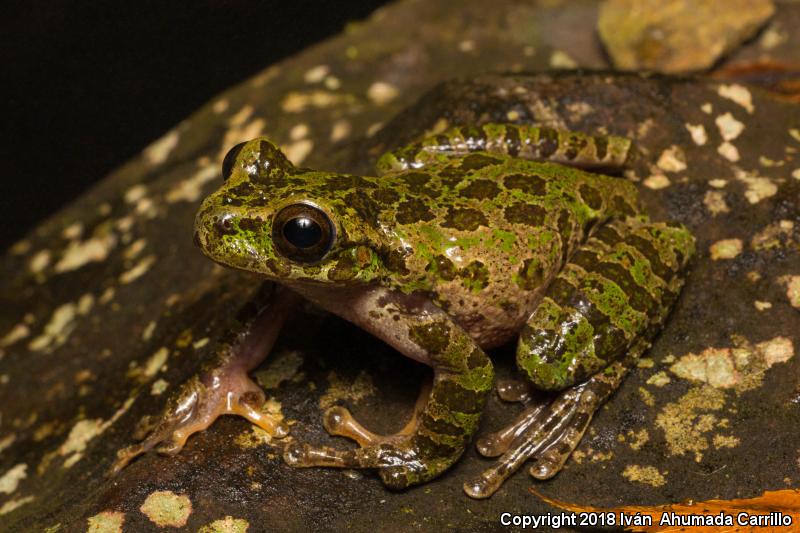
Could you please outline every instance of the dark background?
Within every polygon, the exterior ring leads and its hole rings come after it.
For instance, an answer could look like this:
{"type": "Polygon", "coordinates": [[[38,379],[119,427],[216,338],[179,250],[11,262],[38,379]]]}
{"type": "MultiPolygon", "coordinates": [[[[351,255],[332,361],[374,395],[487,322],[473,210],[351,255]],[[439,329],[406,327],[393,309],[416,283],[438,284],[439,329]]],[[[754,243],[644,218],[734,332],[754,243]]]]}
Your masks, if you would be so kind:
{"type": "Polygon", "coordinates": [[[364,18],[388,0],[362,0],[341,2],[229,0],[157,1],[145,0],[105,2],[71,0],[25,0],[5,3],[0,8],[0,107],[2,114],[0,221],[0,251],[19,239],[40,220],[61,207],[113,169],[136,154],[216,94],[281,59],[340,31],[348,21],[364,18]]]}

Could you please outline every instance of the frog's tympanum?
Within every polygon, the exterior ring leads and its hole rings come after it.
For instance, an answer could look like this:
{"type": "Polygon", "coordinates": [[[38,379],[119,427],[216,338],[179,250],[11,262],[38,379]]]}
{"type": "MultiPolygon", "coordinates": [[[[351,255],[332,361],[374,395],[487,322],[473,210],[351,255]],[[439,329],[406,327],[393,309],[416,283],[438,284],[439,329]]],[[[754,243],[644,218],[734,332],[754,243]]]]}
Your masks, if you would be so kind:
{"type": "Polygon", "coordinates": [[[363,428],[344,407],[333,407],[324,414],[323,425],[330,434],[352,438],[360,447],[346,451],[294,442],[285,448],[284,458],[290,465],[377,469],[386,486],[401,488],[427,481],[443,473],[460,457],[473,436],[494,381],[493,366],[485,351],[516,339],[518,368],[526,380],[499,383],[497,389],[501,399],[523,401],[527,408],[508,428],[477,440],[480,454],[499,457],[497,464],[463,486],[469,496],[486,498],[530,458],[532,475],[540,480],[555,476],[575,448],[599,406],[611,395],[663,325],[682,287],[684,269],[694,250],[694,238],[682,224],[651,222],[640,210],[634,185],[625,179],[590,173],[586,169],[621,169],[632,151],[631,141],[527,126],[491,124],[453,129],[383,156],[378,162],[380,177],[365,177],[297,168],[269,141],[260,138],[234,146],[223,162],[224,185],[204,201],[195,221],[195,240],[205,254],[222,265],[261,274],[268,281],[232,333],[220,341],[217,358],[172,397],[162,417],[145,419],[141,427],[142,442],[119,452],[116,469],[153,446],[166,453],[177,453],[191,434],[207,427],[221,414],[236,413],[279,437],[287,430],[259,410],[265,395],[246,375],[266,357],[288,313],[304,298],[368,331],[408,357],[433,367],[433,381],[423,390],[412,418],[396,435],[380,435],[363,428]]]}

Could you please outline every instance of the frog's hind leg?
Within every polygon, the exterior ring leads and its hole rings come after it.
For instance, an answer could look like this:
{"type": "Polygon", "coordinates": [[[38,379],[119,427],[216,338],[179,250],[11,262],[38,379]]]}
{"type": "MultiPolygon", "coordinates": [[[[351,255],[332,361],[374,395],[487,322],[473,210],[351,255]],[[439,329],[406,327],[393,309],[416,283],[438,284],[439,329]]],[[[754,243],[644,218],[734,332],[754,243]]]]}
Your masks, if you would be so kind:
{"type": "Polygon", "coordinates": [[[378,171],[382,174],[389,172],[423,167],[435,163],[446,163],[450,158],[466,156],[470,153],[480,151],[539,161],[550,161],[586,169],[599,169],[608,172],[619,171],[627,165],[633,154],[632,142],[628,138],[613,136],[594,136],[582,133],[524,124],[509,124],[489,123],[478,127],[471,126],[455,127],[436,135],[425,137],[407,146],[383,155],[377,163],[378,171]]]}
{"type": "Polygon", "coordinates": [[[546,290],[545,296],[521,332],[517,350],[518,367],[538,390],[563,392],[542,410],[540,406],[531,407],[507,429],[483,442],[487,456],[503,451],[499,462],[477,479],[465,484],[465,492],[476,498],[488,497],[529,458],[537,458],[530,474],[539,479],[546,479],[556,474],[579,442],[595,411],[619,386],[631,361],[636,360],[649,345],[651,339],[660,328],[677,296],[683,283],[682,271],[693,252],[693,238],[682,226],[628,219],[611,221],[583,244],[546,290]]]}

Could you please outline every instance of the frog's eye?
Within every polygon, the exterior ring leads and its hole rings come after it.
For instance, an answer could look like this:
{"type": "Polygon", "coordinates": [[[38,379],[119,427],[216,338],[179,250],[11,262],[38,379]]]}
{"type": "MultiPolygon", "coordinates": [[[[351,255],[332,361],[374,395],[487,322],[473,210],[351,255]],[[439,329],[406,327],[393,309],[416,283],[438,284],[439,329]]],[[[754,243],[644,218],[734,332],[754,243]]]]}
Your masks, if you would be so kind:
{"type": "Polygon", "coordinates": [[[239,153],[247,142],[243,142],[236,145],[230,149],[224,158],[222,164],[222,172],[223,180],[227,180],[230,176],[232,172],[234,163],[239,153]]]}
{"type": "Polygon", "coordinates": [[[335,229],[329,217],[320,209],[310,204],[301,203],[288,206],[279,211],[273,220],[272,239],[279,253],[290,260],[305,263],[313,263],[322,259],[332,246],[335,236],[335,229]]]}

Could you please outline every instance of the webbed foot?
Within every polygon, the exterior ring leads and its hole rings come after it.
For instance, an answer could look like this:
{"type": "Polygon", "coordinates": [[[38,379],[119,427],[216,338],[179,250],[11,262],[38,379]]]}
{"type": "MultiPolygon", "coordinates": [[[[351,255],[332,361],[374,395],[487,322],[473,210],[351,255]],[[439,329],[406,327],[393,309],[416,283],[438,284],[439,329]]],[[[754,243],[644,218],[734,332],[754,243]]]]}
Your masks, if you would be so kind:
{"type": "Polygon", "coordinates": [[[627,370],[623,365],[615,364],[606,371],[595,376],[584,382],[564,391],[550,403],[533,400],[531,396],[521,394],[517,395],[527,406],[521,415],[505,429],[485,436],[478,440],[477,447],[483,456],[501,456],[495,465],[476,478],[464,483],[464,491],[471,497],[481,499],[490,497],[516,471],[531,458],[535,460],[529,471],[534,478],[544,480],[555,476],[561,469],[580,441],[596,410],[618,387],[627,370]]]}
{"type": "Polygon", "coordinates": [[[195,376],[188,381],[169,399],[165,408],[159,416],[147,416],[142,419],[134,432],[133,439],[141,441],[118,451],[116,459],[109,474],[116,474],[135,458],[153,449],[162,454],[175,456],[183,447],[190,435],[208,428],[220,415],[232,414],[244,417],[274,437],[280,438],[289,433],[281,417],[261,411],[266,398],[260,387],[249,378],[243,369],[233,366],[216,368],[206,373],[201,377],[195,376]]]}

